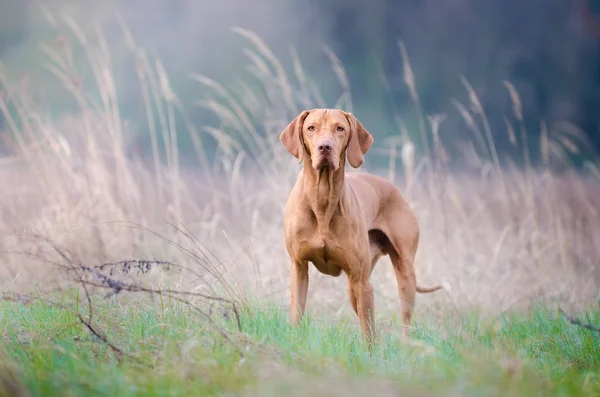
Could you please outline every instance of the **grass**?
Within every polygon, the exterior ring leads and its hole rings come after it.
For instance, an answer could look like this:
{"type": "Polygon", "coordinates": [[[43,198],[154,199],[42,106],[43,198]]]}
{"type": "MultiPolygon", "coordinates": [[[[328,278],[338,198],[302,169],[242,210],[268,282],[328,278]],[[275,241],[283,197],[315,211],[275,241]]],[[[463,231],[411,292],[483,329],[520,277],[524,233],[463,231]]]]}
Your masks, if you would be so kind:
{"type": "MultiPolygon", "coordinates": [[[[376,389],[390,396],[393,391],[405,391],[414,395],[541,396],[591,396],[600,394],[600,335],[574,325],[548,308],[539,305],[527,313],[482,318],[476,315],[461,319],[447,318],[445,327],[433,327],[418,319],[413,335],[423,345],[408,345],[392,332],[383,333],[379,344],[371,356],[363,343],[357,325],[347,321],[317,320],[309,315],[298,329],[290,327],[286,313],[273,306],[252,307],[241,314],[242,331],[237,333],[234,321],[221,318],[219,325],[235,336],[230,344],[184,305],[165,302],[158,306],[143,300],[128,304],[118,300],[99,302],[95,305],[98,326],[104,330],[108,339],[137,358],[119,361],[107,345],[88,332],[73,311],[38,301],[27,304],[3,303],[0,307],[0,317],[4,338],[2,355],[12,363],[21,381],[33,396],[70,395],[110,396],[215,395],[277,395],[289,386],[292,395],[305,395],[312,391],[329,395],[360,395],[369,388],[369,382],[378,381],[376,389]]],[[[583,314],[596,327],[600,326],[600,310],[596,309],[583,314]]],[[[57,298],[63,306],[74,301],[71,296],[57,298]]],[[[387,329],[400,328],[395,318],[387,329]]]]}
{"type": "Polygon", "coordinates": [[[6,121],[0,163],[0,194],[1,381],[8,395],[84,394],[155,395],[308,395],[396,395],[398,390],[417,395],[598,395],[598,335],[557,315],[559,305],[598,326],[600,231],[599,169],[596,156],[584,157],[585,169],[576,169],[571,160],[590,146],[584,132],[567,122],[540,121],[540,131],[525,130],[526,112],[513,85],[505,81],[509,103],[505,126],[490,125],[476,88],[460,76],[465,91],[449,101],[457,111],[448,115],[424,115],[406,46],[401,45],[399,55],[414,108],[401,110],[415,120],[414,125],[393,113],[399,132],[390,138],[377,135],[377,126],[366,126],[376,138],[361,170],[384,175],[400,188],[419,217],[421,239],[416,261],[417,278],[421,284],[444,283],[446,290],[417,298],[415,336],[424,346],[403,345],[398,332],[396,282],[388,258],[381,259],[372,276],[381,344],[371,357],[361,342],[343,278],[322,277],[311,267],[308,306],[310,317],[297,331],[287,325],[289,261],[283,245],[283,208],[300,166],[285,153],[277,138],[283,127],[305,107],[351,107],[349,81],[340,62],[331,51],[326,54],[340,83],[339,101],[325,101],[297,56],[292,57],[290,71],[258,36],[241,28],[233,30],[247,43],[247,73],[229,87],[195,72],[188,76],[202,97],[190,104],[178,97],[159,59],[151,58],[122,24],[123,41],[128,47],[132,70],[112,70],[127,61],[115,62],[101,29],[90,29],[65,15],[48,17],[59,38],[40,44],[46,78],[51,74],[51,104],[44,100],[44,86],[15,81],[0,64],[0,109],[6,121]],[[155,271],[137,279],[133,274],[100,277],[101,263],[153,258],[174,264],[172,271],[155,271]],[[117,75],[138,76],[140,117],[129,121],[123,116],[117,75]],[[240,331],[231,316],[206,305],[206,297],[231,299],[243,308],[240,331]],[[207,126],[191,118],[198,105],[213,113],[218,122],[207,126]],[[510,149],[499,151],[498,136],[509,141],[510,149]],[[447,117],[462,120],[445,128],[447,117]],[[139,141],[149,145],[149,154],[139,149],[139,141]],[[113,293],[108,300],[97,289],[113,293]],[[39,294],[55,304],[33,298],[39,294]],[[89,295],[93,306],[81,297],[89,295]]]}

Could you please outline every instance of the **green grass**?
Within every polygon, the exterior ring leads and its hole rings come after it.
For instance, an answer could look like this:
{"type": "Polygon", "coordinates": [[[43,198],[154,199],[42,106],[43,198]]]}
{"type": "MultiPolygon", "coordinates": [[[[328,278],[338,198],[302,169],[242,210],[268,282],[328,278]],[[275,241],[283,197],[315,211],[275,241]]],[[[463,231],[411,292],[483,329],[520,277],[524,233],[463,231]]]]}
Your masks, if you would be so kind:
{"type": "MultiPolygon", "coordinates": [[[[382,394],[403,390],[419,395],[536,396],[592,396],[600,394],[600,334],[569,323],[565,318],[542,306],[533,307],[529,313],[513,313],[494,318],[475,315],[444,319],[435,326],[425,319],[417,322],[413,335],[423,346],[408,346],[401,341],[397,319],[387,326],[380,320],[380,342],[371,356],[362,341],[355,319],[326,320],[307,317],[297,330],[289,326],[286,312],[274,307],[256,307],[241,314],[242,333],[237,331],[236,322],[216,311],[211,314],[220,330],[227,332],[230,342],[223,338],[211,323],[185,305],[164,301],[157,304],[98,301],[94,308],[93,325],[103,333],[111,343],[132,357],[118,358],[108,346],[87,330],[76,315],[77,308],[58,308],[39,301],[25,305],[12,302],[0,302],[0,324],[3,335],[0,352],[0,396],[19,393],[3,393],[2,388],[15,387],[20,383],[34,396],[134,396],[241,395],[279,395],[288,387],[296,392],[284,392],[290,395],[362,395],[370,390],[382,394]]],[[[600,326],[600,310],[596,309],[578,315],[586,322],[600,326]]],[[[65,307],[70,301],[63,297],[65,307]]]]}

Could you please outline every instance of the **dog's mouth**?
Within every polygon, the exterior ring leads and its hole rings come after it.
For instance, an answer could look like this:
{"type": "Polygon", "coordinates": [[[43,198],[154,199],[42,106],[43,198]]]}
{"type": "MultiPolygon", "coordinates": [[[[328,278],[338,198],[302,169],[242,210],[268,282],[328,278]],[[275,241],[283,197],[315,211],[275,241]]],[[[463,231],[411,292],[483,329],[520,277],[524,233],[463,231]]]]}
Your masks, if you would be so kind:
{"type": "Polygon", "coordinates": [[[335,171],[337,167],[333,160],[331,156],[320,156],[317,161],[314,165],[314,168],[319,171],[325,171],[330,169],[335,171]]]}

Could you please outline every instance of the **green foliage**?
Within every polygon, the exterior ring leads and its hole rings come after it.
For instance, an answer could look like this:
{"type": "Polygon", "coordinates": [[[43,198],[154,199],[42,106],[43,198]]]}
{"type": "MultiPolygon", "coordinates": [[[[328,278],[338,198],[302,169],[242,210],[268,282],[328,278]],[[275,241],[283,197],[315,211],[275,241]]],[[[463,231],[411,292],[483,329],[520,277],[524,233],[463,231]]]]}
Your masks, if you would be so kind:
{"type": "MultiPolygon", "coordinates": [[[[418,323],[412,334],[416,343],[406,343],[398,335],[399,324],[393,321],[391,327],[381,328],[379,344],[371,356],[362,341],[358,327],[352,319],[317,319],[308,315],[296,330],[289,325],[286,312],[276,307],[253,307],[241,313],[242,333],[236,331],[235,322],[212,313],[222,333],[227,331],[228,341],[183,305],[168,302],[155,306],[139,302],[134,305],[102,302],[94,307],[94,326],[106,334],[107,340],[127,354],[120,361],[109,346],[90,333],[71,310],[38,303],[23,305],[5,303],[0,306],[0,322],[4,336],[2,351],[8,359],[1,365],[13,367],[11,382],[19,384],[18,373],[33,396],[55,395],[128,396],[251,394],[272,396],[287,386],[301,395],[312,391],[335,394],[348,388],[347,394],[361,395],[359,384],[389,385],[393,389],[437,395],[592,396],[600,392],[600,335],[575,325],[545,307],[536,307],[528,313],[512,313],[496,318],[474,315],[448,319],[439,327],[426,322],[418,323]]],[[[600,312],[596,309],[579,316],[585,322],[600,326],[600,312]]]]}

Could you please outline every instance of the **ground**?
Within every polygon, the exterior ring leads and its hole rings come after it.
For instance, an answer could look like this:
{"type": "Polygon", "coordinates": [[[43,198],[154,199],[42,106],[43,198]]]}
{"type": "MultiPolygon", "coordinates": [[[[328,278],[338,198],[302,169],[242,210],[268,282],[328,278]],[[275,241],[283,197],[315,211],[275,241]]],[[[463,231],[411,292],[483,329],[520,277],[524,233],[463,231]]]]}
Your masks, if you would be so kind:
{"type": "MultiPolygon", "coordinates": [[[[434,324],[422,315],[417,317],[413,336],[415,343],[407,344],[400,336],[400,323],[397,317],[379,321],[380,342],[371,355],[360,337],[360,329],[353,318],[332,319],[307,317],[297,330],[289,325],[286,311],[274,306],[252,305],[240,311],[240,332],[233,312],[213,312],[214,324],[185,304],[173,302],[152,303],[144,299],[94,299],[93,327],[106,341],[95,336],[77,317],[75,303],[73,294],[54,298],[61,307],[43,301],[5,302],[0,305],[0,322],[3,334],[0,395],[31,396],[77,395],[100,396],[158,396],[219,395],[276,396],[284,391],[288,395],[358,396],[368,393],[376,395],[455,396],[597,396],[600,392],[600,333],[571,323],[555,310],[539,305],[526,312],[492,316],[473,313],[457,316],[450,315],[434,324]]],[[[600,311],[597,307],[577,314],[583,323],[600,326],[600,311]]]]}

